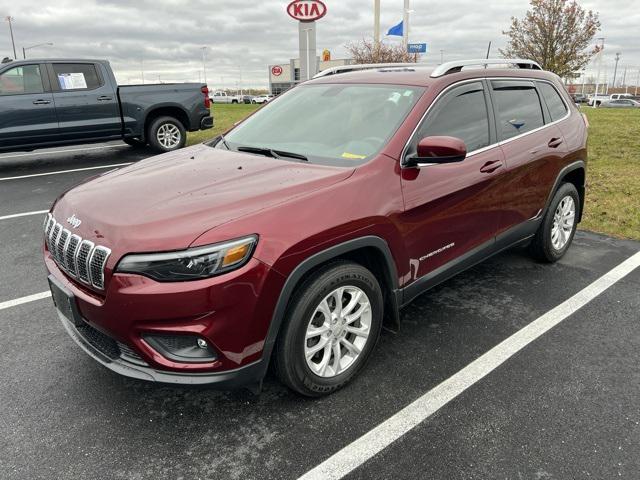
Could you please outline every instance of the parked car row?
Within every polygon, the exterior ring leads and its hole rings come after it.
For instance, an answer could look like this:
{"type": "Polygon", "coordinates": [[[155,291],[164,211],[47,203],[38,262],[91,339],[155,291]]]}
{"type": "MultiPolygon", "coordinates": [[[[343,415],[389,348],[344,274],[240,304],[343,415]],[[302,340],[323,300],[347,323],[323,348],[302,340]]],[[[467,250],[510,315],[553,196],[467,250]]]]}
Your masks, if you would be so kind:
{"type": "Polygon", "coordinates": [[[640,97],[625,93],[616,93],[611,95],[601,94],[596,95],[592,94],[587,95],[579,94],[574,94],[573,96],[575,103],[586,103],[590,106],[616,108],[632,108],[640,106],[640,97]]]}
{"type": "Polygon", "coordinates": [[[269,102],[275,96],[268,94],[256,96],[248,95],[230,95],[223,91],[217,91],[210,94],[211,103],[222,104],[237,104],[241,103],[248,104],[261,104],[269,102]]]}

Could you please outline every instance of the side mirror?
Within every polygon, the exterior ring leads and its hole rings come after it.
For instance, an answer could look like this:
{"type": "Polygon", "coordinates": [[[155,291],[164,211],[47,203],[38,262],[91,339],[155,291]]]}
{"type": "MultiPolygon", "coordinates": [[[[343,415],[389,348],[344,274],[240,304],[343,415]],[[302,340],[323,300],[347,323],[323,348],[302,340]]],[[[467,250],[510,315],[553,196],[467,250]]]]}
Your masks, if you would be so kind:
{"type": "Polygon", "coordinates": [[[418,167],[425,166],[429,164],[438,164],[451,163],[463,161],[466,157],[467,152],[465,143],[459,138],[447,136],[429,136],[421,139],[417,146],[417,153],[405,159],[404,167],[418,167]]]}

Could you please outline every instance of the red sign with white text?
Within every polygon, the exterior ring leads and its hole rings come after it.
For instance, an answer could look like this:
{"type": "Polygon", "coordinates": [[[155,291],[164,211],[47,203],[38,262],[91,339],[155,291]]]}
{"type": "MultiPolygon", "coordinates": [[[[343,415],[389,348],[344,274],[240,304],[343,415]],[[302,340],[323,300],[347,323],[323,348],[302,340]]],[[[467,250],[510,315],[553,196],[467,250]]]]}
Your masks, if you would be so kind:
{"type": "Polygon", "coordinates": [[[327,12],[327,7],[321,0],[295,0],[287,5],[287,13],[293,18],[302,22],[311,22],[319,19],[325,16],[327,12]]]}
{"type": "Polygon", "coordinates": [[[280,76],[283,72],[283,71],[282,67],[276,65],[271,68],[271,73],[275,76],[280,76]]]}

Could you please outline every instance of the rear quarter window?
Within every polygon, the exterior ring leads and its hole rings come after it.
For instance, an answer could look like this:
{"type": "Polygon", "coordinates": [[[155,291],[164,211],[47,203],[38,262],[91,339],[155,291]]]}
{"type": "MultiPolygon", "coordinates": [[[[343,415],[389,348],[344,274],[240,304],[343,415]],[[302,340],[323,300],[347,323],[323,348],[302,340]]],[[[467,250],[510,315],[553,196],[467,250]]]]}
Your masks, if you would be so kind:
{"type": "Polygon", "coordinates": [[[568,111],[566,106],[559,93],[551,84],[544,82],[538,82],[538,88],[541,94],[544,99],[550,114],[552,121],[557,121],[564,117],[568,111]]]}
{"type": "Polygon", "coordinates": [[[544,118],[539,96],[532,81],[524,81],[498,80],[492,82],[492,96],[498,122],[498,131],[502,139],[508,139],[535,129],[544,126],[544,118]]]}

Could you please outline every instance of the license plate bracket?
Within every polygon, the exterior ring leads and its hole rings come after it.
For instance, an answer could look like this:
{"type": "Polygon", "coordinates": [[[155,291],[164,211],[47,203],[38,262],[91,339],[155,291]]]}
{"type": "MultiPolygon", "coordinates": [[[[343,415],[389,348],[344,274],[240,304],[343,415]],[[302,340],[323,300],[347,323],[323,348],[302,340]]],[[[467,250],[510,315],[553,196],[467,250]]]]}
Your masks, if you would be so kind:
{"type": "Polygon", "coordinates": [[[76,326],[82,325],[83,321],[77,307],[75,296],[54,277],[50,274],[48,280],[54,304],[61,314],[68,320],[76,326]]]}

